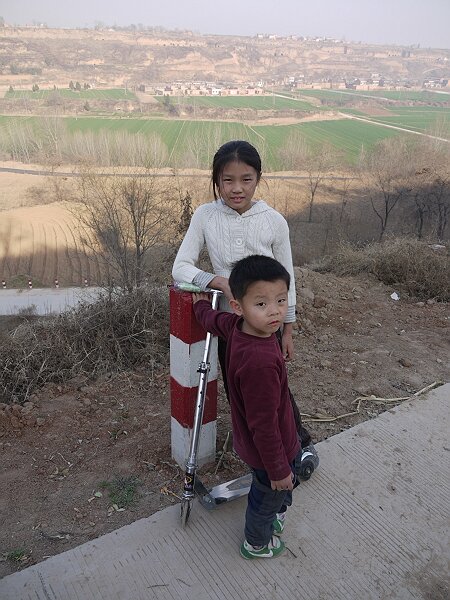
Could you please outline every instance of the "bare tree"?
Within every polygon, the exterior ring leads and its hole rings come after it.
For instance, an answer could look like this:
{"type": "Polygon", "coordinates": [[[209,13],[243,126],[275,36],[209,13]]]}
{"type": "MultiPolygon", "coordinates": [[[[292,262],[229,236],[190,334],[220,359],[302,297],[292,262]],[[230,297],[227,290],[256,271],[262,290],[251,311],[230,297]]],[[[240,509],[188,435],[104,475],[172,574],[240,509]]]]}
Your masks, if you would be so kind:
{"type": "Polygon", "coordinates": [[[91,234],[83,237],[83,243],[102,259],[117,283],[126,289],[130,290],[141,285],[147,275],[151,275],[151,268],[148,264],[150,250],[172,243],[179,217],[179,208],[177,195],[167,179],[159,177],[153,172],[146,170],[142,173],[114,174],[107,176],[101,176],[92,171],[85,171],[80,178],[78,201],[73,212],[82,228],[91,234]]]}
{"type": "Polygon", "coordinates": [[[338,163],[339,158],[336,149],[328,143],[317,146],[308,145],[304,138],[299,134],[293,134],[288,139],[285,145],[280,151],[280,157],[283,163],[283,169],[287,170],[306,171],[308,182],[308,222],[312,223],[313,209],[319,187],[327,176],[331,173],[338,163]]]}
{"type": "Polygon", "coordinates": [[[342,223],[349,198],[349,193],[351,185],[351,176],[344,175],[340,180],[341,182],[340,188],[338,193],[340,197],[341,203],[339,213],[339,223],[342,223]]]}
{"type": "Polygon", "coordinates": [[[432,211],[436,218],[436,225],[437,223],[436,233],[438,240],[443,241],[450,214],[450,174],[448,173],[445,175],[441,174],[437,175],[433,182],[430,192],[433,200],[432,205],[432,211]]]}
{"type": "Polygon", "coordinates": [[[411,160],[415,168],[411,196],[414,202],[416,215],[417,233],[419,240],[423,235],[425,222],[434,219],[434,228],[439,241],[444,238],[450,212],[450,154],[448,144],[438,139],[423,138],[420,142],[415,145],[411,160]]]}
{"type": "Polygon", "coordinates": [[[411,149],[403,138],[391,138],[379,142],[369,154],[365,156],[360,165],[362,169],[362,177],[366,187],[372,208],[380,223],[379,241],[381,241],[385,232],[392,212],[400,200],[408,196],[411,189],[410,178],[413,172],[414,167],[409,159],[411,149]]]}

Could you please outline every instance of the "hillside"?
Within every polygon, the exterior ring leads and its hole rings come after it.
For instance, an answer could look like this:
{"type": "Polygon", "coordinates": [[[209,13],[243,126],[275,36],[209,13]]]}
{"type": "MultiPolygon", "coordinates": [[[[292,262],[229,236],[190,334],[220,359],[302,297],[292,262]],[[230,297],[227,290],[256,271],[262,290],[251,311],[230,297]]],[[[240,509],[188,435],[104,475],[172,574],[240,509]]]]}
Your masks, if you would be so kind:
{"type": "Polygon", "coordinates": [[[288,77],[304,77],[305,81],[334,80],[355,77],[368,77],[376,73],[393,80],[421,80],[424,76],[437,78],[448,77],[448,63],[450,50],[427,49],[392,46],[378,46],[334,40],[276,39],[248,37],[201,35],[190,32],[151,31],[81,30],[5,27],[0,30],[0,87],[25,87],[37,83],[44,86],[66,87],[71,79],[97,86],[147,85],[176,80],[207,80],[245,83],[262,79],[268,82],[276,82],[288,77]]]}

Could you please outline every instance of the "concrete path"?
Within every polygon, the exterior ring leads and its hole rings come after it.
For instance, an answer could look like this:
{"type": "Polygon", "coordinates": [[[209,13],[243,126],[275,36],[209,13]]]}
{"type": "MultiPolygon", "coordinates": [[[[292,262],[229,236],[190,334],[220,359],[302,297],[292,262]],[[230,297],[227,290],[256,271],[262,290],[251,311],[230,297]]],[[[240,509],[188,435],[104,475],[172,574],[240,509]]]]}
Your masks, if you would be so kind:
{"type": "Polygon", "coordinates": [[[180,528],[179,506],[174,506],[3,579],[0,583],[0,600],[235,600],[448,600],[450,596],[450,442],[449,437],[450,383],[318,444],[321,465],[312,478],[296,491],[294,504],[290,509],[284,539],[289,549],[283,556],[273,560],[246,561],[237,554],[243,531],[245,499],[236,500],[209,513],[195,502],[186,531],[180,528]]]}
{"type": "Polygon", "coordinates": [[[0,315],[8,316],[15,315],[28,311],[33,315],[45,316],[52,314],[58,314],[75,306],[81,302],[95,302],[104,288],[94,287],[47,288],[19,289],[0,289],[0,315]]]}

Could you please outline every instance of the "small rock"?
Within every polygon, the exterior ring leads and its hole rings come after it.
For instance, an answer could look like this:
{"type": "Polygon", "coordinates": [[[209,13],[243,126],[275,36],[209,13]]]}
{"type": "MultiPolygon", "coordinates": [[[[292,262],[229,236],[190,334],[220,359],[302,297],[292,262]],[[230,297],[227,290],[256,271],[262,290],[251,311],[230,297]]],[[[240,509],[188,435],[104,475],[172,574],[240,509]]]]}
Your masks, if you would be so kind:
{"type": "Polygon", "coordinates": [[[313,302],[313,306],[316,308],[323,308],[328,305],[328,300],[322,296],[315,296],[313,302]]]}
{"type": "Polygon", "coordinates": [[[323,368],[331,368],[332,364],[333,363],[329,360],[325,360],[327,359],[320,361],[320,366],[323,368]]]}
{"type": "Polygon", "coordinates": [[[421,301],[420,301],[415,304],[420,307],[426,306],[425,305],[425,303],[421,301]]]}
{"type": "Polygon", "coordinates": [[[20,418],[22,411],[22,407],[16,404],[13,404],[11,407],[11,411],[13,415],[20,418]]]}
{"type": "Polygon", "coordinates": [[[45,424],[46,421],[45,418],[41,417],[38,417],[36,420],[36,425],[39,427],[45,424]]]}
{"type": "Polygon", "coordinates": [[[313,302],[315,297],[314,293],[310,288],[302,287],[303,288],[299,288],[298,293],[299,297],[303,299],[308,301],[313,302]]]}
{"type": "Polygon", "coordinates": [[[412,366],[412,362],[407,359],[403,358],[400,358],[398,361],[400,365],[401,365],[404,367],[409,368],[412,366]]]}
{"type": "Polygon", "coordinates": [[[427,302],[428,305],[434,305],[436,303],[435,299],[428,299],[427,302]]]}
{"type": "Polygon", "coordinates": [[[14,415],[11,415],[10,420],[11,426],[15,429],[19,429],[23,427],[23,423],[14,415]]]}

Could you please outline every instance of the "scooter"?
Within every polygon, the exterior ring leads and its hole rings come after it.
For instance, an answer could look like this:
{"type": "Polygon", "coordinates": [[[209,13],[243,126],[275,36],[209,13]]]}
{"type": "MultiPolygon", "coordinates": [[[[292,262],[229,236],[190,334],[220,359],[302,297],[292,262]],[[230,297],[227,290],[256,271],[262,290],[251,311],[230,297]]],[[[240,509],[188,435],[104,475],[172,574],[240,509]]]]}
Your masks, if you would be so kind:
{"type": "MultiPolygon", "coordinates": [[[[186,462],[183,491],[181,502],[181,525],[185,528],[191,512],[193,500],[197,496],[202,506],[208,510],[212,510],[220,505],[248,494],[252,480],[252,474],[250,473],[225,483],[217,485],[211,489],[207,488],[196,475],[198,448],[203,417],[210,364],[210,352],[213,335],[207,331],[203,358],[197,370],[199,374],[199,382],[194,413],[194,418],[188,457],[186,462]]],[[[319,463],[317,454],[312,446],[310,452],[308,448],[302,454],[300,464],[296,470],[298,478],[308,480],[319,463]]],[[[182,291],[201,292],[202,290],[193,284],[183,283],[177,283],[176,288],[182,291]]],[[[216,310],[222,291],[209,289],[205,291],[212,295],[212,308],[216,310]]]]}

